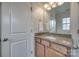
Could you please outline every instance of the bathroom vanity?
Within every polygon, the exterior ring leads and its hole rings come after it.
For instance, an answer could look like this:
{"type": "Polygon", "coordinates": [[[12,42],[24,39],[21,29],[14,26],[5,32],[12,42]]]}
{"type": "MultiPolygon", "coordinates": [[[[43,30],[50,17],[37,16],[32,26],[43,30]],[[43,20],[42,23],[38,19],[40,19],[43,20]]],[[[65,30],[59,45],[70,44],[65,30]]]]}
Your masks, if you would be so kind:
{"type": "Polygon", "coordinates": [[[70,52],[71,54],[72,40],[70,35],[67,35],[63,34],[65,35],[59,34],[39,34],[38,36],[38,33],[35,37],[35,55],[38,57],[67,57],[71,56],[70,52]]]}

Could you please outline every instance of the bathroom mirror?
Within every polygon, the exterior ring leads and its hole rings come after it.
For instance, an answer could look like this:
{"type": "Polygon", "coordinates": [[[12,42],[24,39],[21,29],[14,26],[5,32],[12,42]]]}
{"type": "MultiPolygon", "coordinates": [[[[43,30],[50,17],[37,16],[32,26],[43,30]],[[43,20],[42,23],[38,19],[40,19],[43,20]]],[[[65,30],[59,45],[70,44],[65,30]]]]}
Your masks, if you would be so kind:
{"type": "MultiPolygon", "coordinates": [[[[68,2],[64,2],[63,4],[59,6],[55,6],[54,8],[49,8],[47,9],[45,8],[44,17],[44,22],[43,20],[44,24],[43,27],[44,25],[44,31],[52,33],[66,34],[70,34],[71,30],[70,32],[71,28],[70,30],[71,23],[70,25],[71,21],[70,23],[70,3],[68,2]]],[[[47,6],[43,6],[45,7],[46,7],[47,6]]],[[[47,4],[49,4],[48,2],[47,4]]]]}

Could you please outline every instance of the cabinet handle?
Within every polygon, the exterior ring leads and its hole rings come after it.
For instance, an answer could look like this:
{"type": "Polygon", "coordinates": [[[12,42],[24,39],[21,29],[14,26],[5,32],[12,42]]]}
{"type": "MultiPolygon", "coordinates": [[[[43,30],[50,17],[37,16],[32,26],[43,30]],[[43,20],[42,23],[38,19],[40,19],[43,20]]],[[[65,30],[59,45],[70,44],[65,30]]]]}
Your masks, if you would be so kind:
{"type": "Polygon", "coordinates": [[[4,42],[8,41],[8,38],[4,38],[3,42],[4,40],[4,42]]]}

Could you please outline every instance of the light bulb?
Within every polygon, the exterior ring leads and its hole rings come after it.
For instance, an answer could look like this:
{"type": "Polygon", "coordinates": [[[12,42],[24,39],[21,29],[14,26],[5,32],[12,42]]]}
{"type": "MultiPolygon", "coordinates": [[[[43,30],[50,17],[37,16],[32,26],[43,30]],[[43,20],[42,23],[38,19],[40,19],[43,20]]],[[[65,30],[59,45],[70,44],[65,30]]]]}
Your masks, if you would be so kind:
{"type": "Polygon", "coordinates": [[[52,7],[53,8],[57,7],[56,4],[53,4],[52,7]]]}
{"type": "Polygon", "coordinates": [[[44,4],[44,8],[48,8],[50,6],[48,4],[44,4]]]}
{"type": "Polygon", "coordinates": [[[51,6],[48,4],[44,4],[44,8],[48,9],[46,10],[51,10],[51,6]]]}
{"type": "Polygon", "coordinates": [[[51,10],[51,7],[48,7],[47,10],[51,10]]]}

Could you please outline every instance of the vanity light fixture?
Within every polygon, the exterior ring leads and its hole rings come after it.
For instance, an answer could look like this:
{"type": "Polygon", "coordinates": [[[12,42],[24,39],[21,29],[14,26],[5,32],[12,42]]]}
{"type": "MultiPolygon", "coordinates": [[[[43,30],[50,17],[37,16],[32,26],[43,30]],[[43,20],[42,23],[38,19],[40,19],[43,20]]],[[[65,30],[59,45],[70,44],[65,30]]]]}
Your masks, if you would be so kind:
{"type": "Polygon", "coordinates": [[[64,4],[64,2],[48,2],[50,3],[45,3],[44,6],[45,9],[50,10],[53,8],[60,6],[64,4]]]}
{"type": "Polygon", "coordinates": [[[44,4],[44,8],[48,10],[51,10],[51,8],[49,4],[44,4]]]}
{"type": "Polygon", "coordinates": [[[65,3],[63,2],[59,2],[58,5],[59,6],[63,5],[65,3]]]}

